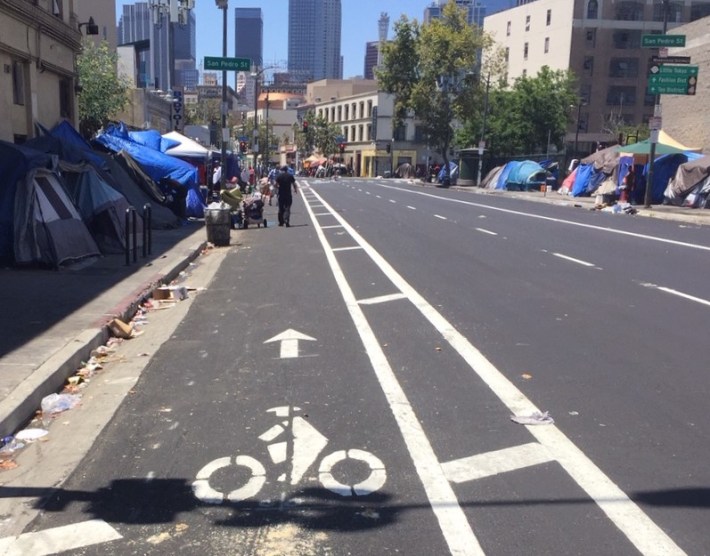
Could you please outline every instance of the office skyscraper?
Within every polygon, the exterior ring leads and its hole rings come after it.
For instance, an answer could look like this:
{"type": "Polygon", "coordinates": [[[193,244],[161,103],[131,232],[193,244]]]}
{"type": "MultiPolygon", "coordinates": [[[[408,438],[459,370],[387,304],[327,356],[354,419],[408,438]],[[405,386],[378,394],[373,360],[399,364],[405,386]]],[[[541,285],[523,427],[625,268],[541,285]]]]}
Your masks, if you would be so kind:
{"type": "Polygon", "coordinates": [[[289,0],[288,49],[288,70],[293,77],[301,81],[306,82],[330,78],[337,79],[342,78],[341,39],[341,29],[342,21],[340,0],[289,0]]]}
{"type": "Polygon", "coordinates": [[[240,58],[246,58],[252,60],[252,64],[258,67],[262,67],[263,63],[263,21],[261,8],[235,8],[235,57],[240,58]]]}

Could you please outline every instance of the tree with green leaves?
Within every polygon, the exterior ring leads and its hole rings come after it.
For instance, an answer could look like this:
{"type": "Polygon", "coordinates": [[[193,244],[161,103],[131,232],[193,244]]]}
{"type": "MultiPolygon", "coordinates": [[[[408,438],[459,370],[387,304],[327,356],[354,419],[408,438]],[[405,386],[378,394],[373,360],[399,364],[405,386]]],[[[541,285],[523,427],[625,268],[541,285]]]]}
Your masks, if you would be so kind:
{"type": "Polygon", "coordinates": [[[516,79],[512,87],[500,88],[493,91],[490,96],[490,112],[487,135],[490,151],[499,156],[509,156],[524,155],[547,152],[548,145],[555,145],[559,151],[564,147],[564,137],[568,126],[576,117],[576,111],[572,108],[579,102],[575,76],[567,70],[552,70],[544,65],[535,77],[521,77],[516,79]]]}
{"type": "Polygon", "coordinates": [[[409,20],[404,14],[395,25],[395,39],[383,46],[383,64],[375,71],[381,89],[395,96],[393,130],[400,126],[408,114],[412,113],[428,138],[429,143],[442,157],[448,171],[448,149],[454,144],[457,127],[480,108],[484,93],[479,80],[481,75],[499,75],[502,70],[500,53],[496,51],[492,37],[475,25],[469,25],[466,18],[467,12],[452,2],[445,5],[440,18],[421,25],[415,20],[409,20]],[[482,52],[488,67],[482,68],[480,58],[482,52]]]}
{"type": "Polygon", "coordinates": [[[77,69],[81,91],[78,95],[79,121],[80,131],[84,137],[91,138],[100,129],[108,124],[110,120],[122,111],[129,104],[128,92],[129,86],[126,80],[119,78],[116,70],[118,57],[116,53],[110,50],[107,42],[103,41],[97,46],[88,39],[83,41],[83,51],[77,58],[77,69]]]}

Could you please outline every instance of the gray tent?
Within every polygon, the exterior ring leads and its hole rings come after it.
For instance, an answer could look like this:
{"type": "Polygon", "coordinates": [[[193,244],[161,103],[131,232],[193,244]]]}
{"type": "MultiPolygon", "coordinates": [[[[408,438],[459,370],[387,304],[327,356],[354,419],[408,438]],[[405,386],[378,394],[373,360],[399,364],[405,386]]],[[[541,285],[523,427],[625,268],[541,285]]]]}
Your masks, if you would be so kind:
{"type": "Polygon", "coordinates": [[[54,171],[44,168],[36,168],[31,170],[18,182],[14,208],[14,249],[15,261],[19,264],[41,264],[56,267],[90,257],[100,255],[100,251],[85,224],[64,190],[59,177],[54,171]]]}
{"type": "Polygon", "coordinates": [[[676,171],[676,173],[670,184],[670,188],[674,195],[683,196],[692,190],[696,186],[710,176],[710,156],[705,156],[701,158],[681,164],[676,171]]]}
{"type": "MultiPolygon", "coordinates": [[[[117,254],[125,251],[125,218],[126,212],[130,205],[126,198],[104,181],[93,167],[87,164],[75,165],[60,161],[60,167],[66,188],[74,204],[78,209],[91,234],[104,254],[117,254]]],[[[136,220],[137,243],[142,244],[143,220],[138,214],[136,220]]]]}

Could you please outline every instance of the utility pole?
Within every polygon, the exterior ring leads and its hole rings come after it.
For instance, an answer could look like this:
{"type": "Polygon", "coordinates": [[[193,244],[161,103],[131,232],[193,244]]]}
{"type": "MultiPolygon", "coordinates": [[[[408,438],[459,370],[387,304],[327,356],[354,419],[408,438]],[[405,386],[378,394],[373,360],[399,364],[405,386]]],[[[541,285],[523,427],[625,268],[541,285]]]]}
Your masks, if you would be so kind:
{"type": "MultiPolygon", "coordinates": [[[[227,70],[223,68],[222,75],[222,95],[221,118],[221,131],[222,135],[221,150],[221,170],[220,189],[225,189],[227,175],[226,158],[226,149],[229,138],[229,131],[227,128],[227,70]]],[[[223,50],[222,54],[225,59],[227,56],[227,18],[228,0],[216,0],[217,5],[223,12],[223,50]]]]}
{"type": "MultiPolygon", "coordinates": [[[[652,130],[650,138],[651,142],[649,158],[649,168],[644,197],[644,204],[645,208],[650,208],[652,203],[653,175],[657,138],[658,140],[658,130],[652,130]]],[[[662,0],[663,10],[663,36],[667,31],[669,4],[669,0],[662,0]]],[[[654,102],[654,117],[660,117],[661,113],[661,105],[660,94],[656,94],[654,102]]]]}
{"type": "Polygon", "coordinates": [[[482,170],[483,156],[485,149],[485,138],[489,97],[490,77],[490,72],[487,76],[486,87],[484,99],[484,108],[483,113],[481,134],[478,149],[479,158],[478,162],[477,181],[477,186],[480,187],[482,176],[482,170]]]}

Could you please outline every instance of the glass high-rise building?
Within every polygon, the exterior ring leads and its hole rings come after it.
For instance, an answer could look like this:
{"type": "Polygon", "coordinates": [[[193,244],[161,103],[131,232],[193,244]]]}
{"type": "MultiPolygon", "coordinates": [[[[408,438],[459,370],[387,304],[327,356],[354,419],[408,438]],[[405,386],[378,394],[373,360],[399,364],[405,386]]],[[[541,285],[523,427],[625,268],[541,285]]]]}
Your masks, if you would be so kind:
{"type": "Polygon", "coordinates": [[[288,49],[288,70],[292,77],[303,82],[307,82],[330,78],[342,79],[341,38],[342,17],[340,0],[289,0],[288,49]]]}
{"type": "Polygon", "coordinates": [[[147,2],[136,2],[135,4],[123,6],[123,11],[118,24],[118,44],[123,45],[149,41],[149,54],[145,81],[148,87],[166,90],[173,85],[187,86],[187,82],[194,82],[194,76],[190,73],[183,76],[181,72],[191,72],[196,69],[196,21],[194,11],[190,11],[185,24],[170,23],[166,14],[162,14],[155,25],[152,22],[151,5],[147,2]]]}

